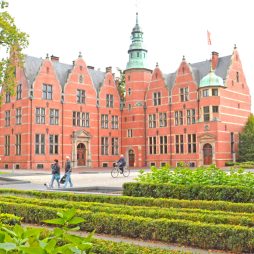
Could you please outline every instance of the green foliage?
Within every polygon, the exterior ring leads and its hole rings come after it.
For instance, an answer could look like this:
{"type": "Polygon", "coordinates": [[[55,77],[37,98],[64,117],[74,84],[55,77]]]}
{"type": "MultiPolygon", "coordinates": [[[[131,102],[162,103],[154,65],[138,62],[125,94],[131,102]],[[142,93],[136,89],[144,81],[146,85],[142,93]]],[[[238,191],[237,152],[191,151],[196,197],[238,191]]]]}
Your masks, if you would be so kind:
{"type": "Polygon", "coordinates": [[[252,113],[249,117],[247,122],[242,133],[240,133],[239,138],[239,156],[238,160],[241,162],[250,161],[254,159],[254,117],[252,113]]]}
{"type": "Polygon", "coordinates": [[[205,186],[209,185],[214,186],[212,185],[221,186],[219,185],[228,186],[232,186],[254,188],[254,174],[251,172],[245,172],[242,168],[238,169],[231,168],[229,172],[222,170],[213,165],[208,167],[200,167],[195,169],[191,169],[187,167],[178,167],[174,169],[171,169],[167,166],[161,168],[151,167],[151,172],[148,173],[140,172],[140,175],[135,179],[139,182],[142,183],[161,184],[165,183],[169,184],[192,185],[198,185],[205,186]]]}
{"type": "Polygon", "coordinates": [[[126,88],[125,83],[126,85],[125,80],[125,75],[123,71],[119,68],[118,69],[118,70],[120,74],[120,76],[118,80],[118,91],[122,100],[126,99],[125,98],[125,90],[126,88]]]}
{"type": "Polygon", "coordinates": [[[32,254],[36,253],[43,254],[58,254],[62,253],[67,254],[87,254],[91,252],[92,246],[91,242],[93,234],[88,235],[88,237],[84,238],[66,233],[69,225],[77,225],[81,221],[83,222],[84,220],[75,216],[75,210],[71,209],[73,210],[68,211],[68,210],[62,213],[58,213],[60,220],[54,219],[47,221],[50,223],[60,225],[64,228],[55,228],[50,234],[46,234],[44,229],[40,228],[29,228],[23,227],[17,224],[11,229],[4,226],[0,227],[0,254],[7,252],[11,254],[21,253],[24,254],[32,254]]]}
{"type": "Polygon", "coordinates": [[[1,49],[5,51],[8,56],[1,59],[0,62],[0,87],[3,87],[4,92],[9,92],[12,96],[15,92],[16,83],[15,78],[15,72],[16,66],[22,66],[23,62],[23,57],[22,50],[28,46],[28,35],[20,31],[16,26],[14,20],[6,10],[8,4],[6,1],[0,0],[0,43],[1,49]]]}

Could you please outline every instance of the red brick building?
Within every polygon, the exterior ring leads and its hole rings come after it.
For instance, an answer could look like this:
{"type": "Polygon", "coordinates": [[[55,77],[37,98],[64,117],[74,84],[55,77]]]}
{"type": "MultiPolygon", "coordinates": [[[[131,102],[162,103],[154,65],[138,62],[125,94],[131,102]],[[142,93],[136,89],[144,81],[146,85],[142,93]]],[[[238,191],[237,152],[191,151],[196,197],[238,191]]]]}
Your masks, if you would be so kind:
{"type": "Polygon", "coordinates": [[[194,166],[214,164],[218,166],[224,166],[226,161],[235,160],[237,155],[238,137],[250,113],[250,95],[237,49],[234,48],[232,55],[221,57],[216,52],[212,52],[211,60],[190,64],[183,58],[176,72],[168,74],[163,74],[158,65],[153,71],[146,67],[147,50],[143,46],[143,34],[136,15],[136,24],[132,31],[132,42],[128,51],[129,59],[125,72],[126,92],[124,100],[120,98],[114,76],[110,66],[103,72],[86,65],[81,55],[71,65],[60,63],[58,57],[52,56],[44,59],[26,56],[24,68],[16,70],[17,86],[16,96],[11,96],[3,91],[4,99],[0,109],[0,168],[48,168],[56,157],[63,164],[66,155],[70,155],[74,167],[82,166],[91,167],[111,166],[118,159],[120,154],[124,154],[130,166],[140,167],[154,165],[159,166],[167,163],[175,166],[180,160],[194,166]]]}

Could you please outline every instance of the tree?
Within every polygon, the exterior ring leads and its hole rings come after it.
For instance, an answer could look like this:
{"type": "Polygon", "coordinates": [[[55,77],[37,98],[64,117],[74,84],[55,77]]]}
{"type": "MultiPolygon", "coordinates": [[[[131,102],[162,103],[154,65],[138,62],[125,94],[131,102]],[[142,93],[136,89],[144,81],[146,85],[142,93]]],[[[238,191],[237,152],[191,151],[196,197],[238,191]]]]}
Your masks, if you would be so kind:
{"type": "Polygon", "coordinates": [[[119,68],[117,68],[118,72],[119,70],[120,76],[118,80],[118,81],[117,85],[118,83],[117,89],[118,87],[118,91],[122,100],[124,101],[125,97],[125,75],[121,69],[119,68]]]}
{"type": "MultiPolygon", "coordinates": [[[[5,93],[8,92],[12,95],[16,94],[15,93],[16,81],[15,73],[16,67],[22,67],[24,55],[22,54],[22,50],[28,46],[28,35],[25,33],[20,31],[16,26],[14,20],[6,10],[8,4],[5,0],[0,0],[0,51],[2,58],[0,61],[0,91],[2,88],[5,93]]],[[[1,99],[3,94],[2,92],[0,99],[1,99]]]]}
{"type": "Polygon", "coordinates": [[[254,161],[254,116],[252,113],[249,117],[247,122],[244,128],[242,133],[239,136],[239,160],[240,162],[249,161],[254,161]]]}

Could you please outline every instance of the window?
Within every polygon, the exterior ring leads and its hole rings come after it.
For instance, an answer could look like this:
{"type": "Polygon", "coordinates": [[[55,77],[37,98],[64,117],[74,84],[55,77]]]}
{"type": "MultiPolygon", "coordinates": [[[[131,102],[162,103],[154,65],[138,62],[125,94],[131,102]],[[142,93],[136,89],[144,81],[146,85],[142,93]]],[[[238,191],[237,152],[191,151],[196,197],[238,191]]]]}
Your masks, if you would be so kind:
{"type": "Polygon", "coordinates": [[[19,100],[22,98],[22,84],[18,84],[20,85],[17,85],[16,95],[16,99],[19,100]]]}
{"type": "Polygon", "coordinates": [[[167,125],[167,114],[165,113],[159,113],[159,117],[160,127],[166,127],[167,125]]]}
{"type": "Polygon", "coordinates": [[[150,114],[149,117],[149,128],[156,128],[156,115],[154,114],[150,114]]]}
{"type": "Polygon", "coordinates": [[[161,105],[161,93],[160,92],[156,92],[154,93],[153,94],[153,104],[154,106],[161,105]]]}
{"type": "Polygon", "coordinates": [[[128,129],[127,135],[128,137],[132,137],[133,136],[132,129],[128,129]]]}
{"type": "Polygon", "coordinates": [[[160,136],[160,154],[167,154],[167,136],[160,136]]]}
{"type": "Polygon", "coordinates": [[[101,155],[108,155],[108,137],[102,137],[101,140],[101,155]]]}
{"type": "Polygon", "coordinates": [[[183,88],[180,88],[180,98],[181,102],[188,101],[189,99],[189,88],[187,87],[183,88]]]}
{"type": "Polygon", "coordinates": [[[131,108],[131,104],[128,104],[128,109],[130,112],[131,108]]]}
{"type": "Polygon", "coordinates": [[[10,135],[6,135],[5,138],[5,149],[4,154],[5,156],[9,156],[10,154],[10,135]]]}
{"type": "Polygon", "coordinates": [[[102,114],[101,117],[101,128],[106,129],[108,129],[108,115],[104,114],[102,114]]]}
{"type": "Polygon", "coordinates": [[[149,137],[149,153],[152,154],[156,154],[156,137],[149,137]]]}
{"type": "Polygon", "coordinates": [[[205,106],[203,109],[203,114],[204,122],[206,122],[210,121],[210,115],[209,106],[205,106]]]}
{"type": "Polygon", "coordinates": [[[233,155],[234,151],[234,142],[235,144],[234,139],[234,133],[232,132],[230,133],[231,147],[231,152],[233,155]]]}
{"type": "Polygon", "coordinates": [[[16,145],[15,143],[16,149],[16,155],[21,155],[21,134],[16,134],[16,145]]]}
{"type": "Polygon", "coordinates": [[[35,137],[35,154],[45,154],[45,134],[36,134],[35,137]]]}
{"type": "Polygon", "coordinates": [[[178,125],[183,125],[183,111],[175,111],[175,123],[176,127],[178,125]]]}
{"type": "Polygon", "coordinates": [[[239,82],[239,72],[236,72],[236,82],[239,82]]]}
{"type": "Polygon", "coordinates": [[[184,146],[183,139],[183,135],[176,135],[176,141],[175,145],[176,151],[177,154],[182,153],[180,154],[184,153],[184,146]]]}
{"type": "Polygon", "coordinates": [[[188,134],[188,153],[196,153],[196,134],[188,134]]]}
{"type": "Polygon", "coordinates": [[[128,94],[131,95],[131,88],[128,89],[128,94]]]}
{"type": "Polygon", "coordinates": [[[191,110],[187,110],[187,123],[188,125],[193,124],[195,124],[195,109],[189,109],[191,110]]]}
{"type": "Polygon", "coordinates": [[[78,89],[77,92],[77,103],[84,104],[85,104],[86,95],[85,90],[82,90],[78,89]]]}
{"type": "Polygon", "coordinates": [[[212,106],[213,113],[218,113],[219,111],[219,107],[217,106],[212,106]]]}
{"type": "Polygon", "coordinates": [[[58,154],[58,149],[59,151],[58,147],[59,141],[58,135],[49,135],[49,145],[50,145],[49,149],[49,153],[52,154],[58,154]]]}
{"type": "Polygon", "coordinates": [[[43,99],[52,100],[52,85],[44,84],[43,85],[43,95],[42,97],[43,99]]]}
{"type": "Polygon", "coordinates": [[[36,108],[36,124],[45,124],[45,108],[36,108]]]}
{"type": "Polygon", "coordinates": [[[114,100],[113,99],[113,95],[111,94],[107,94],[106,97],[106,107],[109,108],[113,108],[114,100]]]}
{"type": "Polygon", "coordinates": [[[203,97],[208,97],[209,95],[209,89],[206,89],[202,91],[203,97]]]}
{"type": "Polygon", "coordinates": [[[112,116],[112,127],[110,128],[114,129],[118,129],[118,116],[112,116]]]}
{"type": "Polygon", "coordinates": [[[9,103],[10,101],[10,92],[6,92],[5,97],[5,103],[9,103]]]}
{"type": "Polygon", "coordinates": [[[218,89],[212,89],[212,96],[218,96],[218,89]]]}
{"type": "Polygon", "coordinates": [[[79,83],[82,83],[80,84],[84,83],[84,76],[83,75],[79,75],[79,83]]]}
{"type": "Polygon", "coordinates": [[[118,149],[118,138],[112,138],[112,155],[118,155],[119,154],[118,149]]]}
{"type": "Polygon", "coordinates": [[[87,112],[78,112],[74,111],[73,114],[73,126],[88,127],[90,126],[90,114],[87,112]]]}
{"type": "Polygon", "coordinates": [[[5,111],[5,124],[6,128],[8,126],[10,126],[10,110],[6,110],[8,111],[5,111]]]}
{"type": "Polygon", "coordinates": [[[58,125],[59,123],[59,110],[57,109],[50,109],[50,125],[58,125]]]}
{"type": "Polygon", "coordinates": [[[19,125],[21,124],[22,115],[21,110],[21,108],[17,108],[16,111],[16,124],[19,125]]]}

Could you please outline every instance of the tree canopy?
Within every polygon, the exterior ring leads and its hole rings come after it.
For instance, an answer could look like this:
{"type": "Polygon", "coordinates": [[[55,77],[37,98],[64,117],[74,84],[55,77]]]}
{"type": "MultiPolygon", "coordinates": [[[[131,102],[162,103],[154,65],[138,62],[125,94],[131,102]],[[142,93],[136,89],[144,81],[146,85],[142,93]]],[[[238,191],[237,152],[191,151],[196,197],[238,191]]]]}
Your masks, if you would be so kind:
{"type": "Polygon", "coordinates": [[[15,78],[15,71],[17,66],[22,66],[24,57],[21,51],[28,46],[28,36],[26,33],[22,32],[16,27],[14,19],[6,10],[8,6],[8,2],[4,1],[5,0],[0,0],[0,54],[2,58],[0,60],[0,91],[2,88],[5,92],[9,92],[11,95],[15,94],[16,81],[15,78]]]}
{"type": "Polygon", "coordinates": [[[243,162],[246,161],[254,161],[254,116],[252,113],[249,117],[247,122],[242,132],[239,137],[239,161],[243,162]]]}

